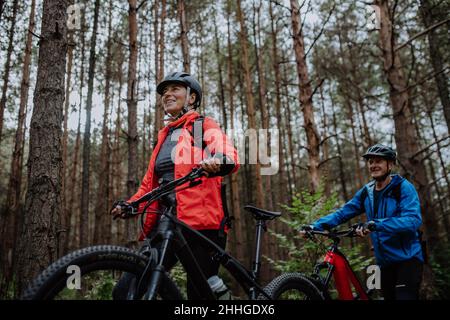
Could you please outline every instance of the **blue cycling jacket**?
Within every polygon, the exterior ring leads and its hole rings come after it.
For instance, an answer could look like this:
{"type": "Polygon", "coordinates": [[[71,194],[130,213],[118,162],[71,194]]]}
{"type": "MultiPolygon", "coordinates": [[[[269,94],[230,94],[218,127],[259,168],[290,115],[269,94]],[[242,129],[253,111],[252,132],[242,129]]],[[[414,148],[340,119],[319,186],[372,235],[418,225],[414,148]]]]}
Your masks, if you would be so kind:
{"type": "Polygon", "coordinates": [[[390,183],[381,191],[377,212],[373,212],[374,204],[373,196],[375,181],[370,182],[358,191],[352,199],[341,208],[334,212],[320,219],[313,223],[313,227],[319,230],[323,230],[327,228],[333,228],[365,212],[368,220],[375,221],[375,231],[370,233],[377,263],[381,266],[386,266],[398,262],[407,260],[412,258],[416,258],[423,262],[423,257],[421,245],[419,238],[418,230],[422,222],[419,198],[417,192],[412,184],[407,180],[399,175],[391,175],[392,179],[390,183]],[[400,197],[399,202],[392,193],[392,189],[400,183],[400,197]],[[364,188],[367,188],[367,197],[362,197],[364,188]]]}

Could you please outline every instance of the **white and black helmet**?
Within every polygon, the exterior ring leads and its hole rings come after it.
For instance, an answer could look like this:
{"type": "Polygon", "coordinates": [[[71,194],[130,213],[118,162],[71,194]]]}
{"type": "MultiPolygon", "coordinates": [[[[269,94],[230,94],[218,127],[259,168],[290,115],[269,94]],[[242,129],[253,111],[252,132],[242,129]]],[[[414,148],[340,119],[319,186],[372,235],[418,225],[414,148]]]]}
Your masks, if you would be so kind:
{"type": "Polygon", "coordinates": [[[202,97],[202,89],[198,81],[194,77],[189,74],[185,72],[173,72],[165,77],[162,82],[158,84],[156,89],[159,94],[162,95],[166,86],[170,84],[174,84],[175,83],[184,85],[185,87],[189,87],[191,93],[193,92],[197,95],[193,105],[194,109],[200,106],[201,101],[202,97]]]}

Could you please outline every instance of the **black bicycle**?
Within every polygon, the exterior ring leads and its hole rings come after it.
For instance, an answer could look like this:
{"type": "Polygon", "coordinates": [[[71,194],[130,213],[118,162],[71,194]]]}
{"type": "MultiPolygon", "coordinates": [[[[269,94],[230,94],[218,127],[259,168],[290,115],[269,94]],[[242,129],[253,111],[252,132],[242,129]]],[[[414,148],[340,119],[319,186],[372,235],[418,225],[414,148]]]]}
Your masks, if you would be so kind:
{"type": "MultiPolygon", "coordinates": [[[[191,278],[196,291],[205,299],[210,300],[217,299],[195,258],[183,233],[191,235],[213,253],[212,257],[222,265],[238,282],[250,299],[276,299],[280,297],[273,290],[273,285],[287,283],[292,279],[287,275],[282,275],[273,280],[264,290],[259,283],[259,277],[261,262],[261,241],[263,232],[266,228],[266,222],[279,217],[281,213],[268,211],[251,206],[244,206],[256,221],[256,245],[252,271],[248,270],[237,260],[211,240],[178,219],[173,205],[169,205],[161,212],[157,212],[160,216],[155,238],[145,240],[144,250],[137,252],[128,248],[110,245],[93,246],[78,250],[63,257],[51,265],[36,278],[24,293],[23,299],[112,299],[113,289],[124,274],[131,277],[125,299],[134,300],[152,300],[156,299],[169,300],[180,300],[184,298],[178,287],[167,271],[165,264],[168,247],[172,248],[185,271],[191,278]],[[159,242],[159,246],[154,246],[154,241],[159,242]]],[[[196,168],[183,177],[160,186],[130,204],[137,209],[141,203],[147,203],[141,213],[146,213],[150,204],[174,192],[200,184],[205,171],[201,168],[196,168]]],[[[324,299],[316,287],[305,278],[303,292],[310,299],[324,299]]],[[[140,213],[133,211],[129,215],[135,215],[140,213]]]]}

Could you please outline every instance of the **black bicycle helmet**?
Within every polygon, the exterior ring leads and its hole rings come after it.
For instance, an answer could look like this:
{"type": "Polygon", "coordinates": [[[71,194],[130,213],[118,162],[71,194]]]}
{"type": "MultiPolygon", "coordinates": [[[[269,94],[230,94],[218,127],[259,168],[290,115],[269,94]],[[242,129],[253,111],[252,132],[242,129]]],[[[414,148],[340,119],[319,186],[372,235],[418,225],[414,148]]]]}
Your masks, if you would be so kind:
{"type": "Polygon", "coordinates": [[[175,72],[166,76],[163,81],[158,84],[156,89],[159,94],[162,95],[166,86],[173,83],[178,83],[190,88],[190,90],[196,94],[196,99],[194,102],[194,108],[196,108],[200,105],[202,97],[202,89],[198,81],[194,77],[189,74],[185,72],[175,72]]]}
{"type": "Polygon", "coordinates": [[[396,152],[390,147],[380,144],[375,144],[367,149],[366,153],[362,156],[363,158],[368,159],[368,158],[376,156],[384,158],[388,160],[396,161],[397,155],[396,157],[396,152]]]}

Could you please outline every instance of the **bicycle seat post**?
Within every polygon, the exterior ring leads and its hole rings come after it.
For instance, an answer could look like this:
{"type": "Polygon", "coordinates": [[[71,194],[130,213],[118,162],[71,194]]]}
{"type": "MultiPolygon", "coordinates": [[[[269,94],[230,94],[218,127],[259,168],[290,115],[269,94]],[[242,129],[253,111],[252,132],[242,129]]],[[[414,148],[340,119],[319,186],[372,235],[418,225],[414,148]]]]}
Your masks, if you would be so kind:
{"type": "Polygon", "coordinates": [[[259,277],[261,262],[261,246],[262,234],[263,230],[266,230],[266,224],[264,220],[257,220],[256,227],[256,238],[255,236],[256,242],[255,255],[252,268],[253,277],[254,277],[256,281],[259,277]]]}

